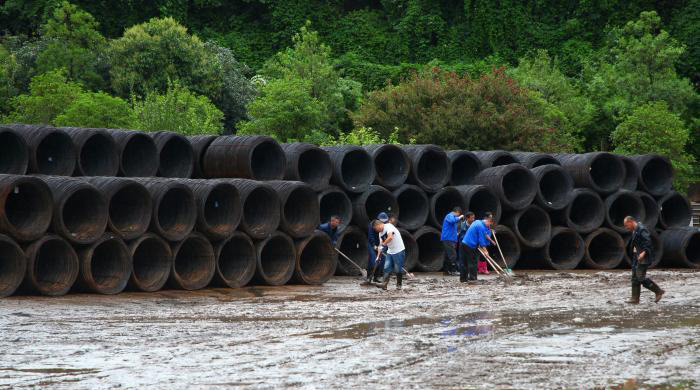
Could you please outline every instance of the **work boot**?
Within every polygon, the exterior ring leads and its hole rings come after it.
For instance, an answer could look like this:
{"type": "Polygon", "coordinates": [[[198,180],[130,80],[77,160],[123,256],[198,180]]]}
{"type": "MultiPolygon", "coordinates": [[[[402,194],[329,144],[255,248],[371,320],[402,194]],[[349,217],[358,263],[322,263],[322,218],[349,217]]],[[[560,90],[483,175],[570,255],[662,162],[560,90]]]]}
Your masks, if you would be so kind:
{"type": "Polygon", "coordinates": [[[378,269],[374,272],[373,279],[375,283],[380,283],[381,281],[382,271],[378,269]]]}
{"type": "Polygon", "coordinates": [[[652,284],[650,288],[651,291],[655,293],[655,302],[658,303],[662,298],[665,292],[664,290],[659,287],[656,283],[652,282],[652,284]]]}
{"type": "Polygon", "coordinates": [[[626,302],[629,304],[639,304],[640,302],[641,285],[633,285],[632,288],[632,294],[631,298],[626,302]]]}
{"type": "Polygon", "coordinates": [[[461,272],[460,275],[460,282],[463,283],[467,283],[467,277],[466,273],[461,272]]]}
{"type": "Polygon", "coordinates": [[[384,279],[382,283],[376,284],[377,287],[383,289],[383,290],[387,290],[389,282],[391,277],[391,273],[388,273],[384,275],[384,279]]]}
{"type": "Polygon", "coordinates": [[[397,290],[401,290],[402,289],[402,285],[403,273],[398,273],[397,276],[397,285],[396,283],[397,290]]]}

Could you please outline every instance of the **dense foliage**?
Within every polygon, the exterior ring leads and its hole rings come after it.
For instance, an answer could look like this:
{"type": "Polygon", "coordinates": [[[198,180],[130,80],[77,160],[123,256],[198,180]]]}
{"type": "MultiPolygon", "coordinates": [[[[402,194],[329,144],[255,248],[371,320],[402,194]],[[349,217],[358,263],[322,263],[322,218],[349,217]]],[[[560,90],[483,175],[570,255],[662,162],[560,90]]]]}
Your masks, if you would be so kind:
{"type": "Polygon", "coordinates": [[[700,0],[585,1],[445,0],[272,1],[268,0],[162,0],[151,2],[127,0],[6,0],[0,3],[0,116],[3,120],[67,125],[169,129],[189,134],[227,132],[270,134],[281,141],[302,140],[319,143],[389,141],[438,143],[448,147],[526,149],[556,151],[621,150],[627,153],[647,152],[672,153],[679,173],[691,178],[695,158],[700,156],[700,0]],[[678,149],[670,149],[654,136],[643,145],[623,139],[657,133],[662,128],[686,130],[678,149]]]}
{"type": "Polygon", "coordinates": [[[577,144],[574,136],[566,132],[566,127],[561,125],[563,118],[559,112],[551,113],[553,107],[530,90],[525,89],[499,69],[475,79],[467,75],[461,76],[435,68],[413,76],[404,82],[371,93],[354,117],[358,125],[371,127],[386,136],[397,130],[401,143],[413,138],[418,143],[436,143],[453,148],[474,149],[517,149],[555,151],[575,151],[577,144]]]}
{"type": "Polygon", "coordinates": [[[659,153],[670,158],[676,173],[674,184],[678,189],[685,190],[692,180],[693,166],[695,158],[687,153],[684,149],[689,137],[689,133],[683,122],[678,115],[671,112],[666,102],[654,102],[645,104],[636,108],[632,112],[612,133],[612,140],[615,145],[615,152],[625,154],[659,153]]]}

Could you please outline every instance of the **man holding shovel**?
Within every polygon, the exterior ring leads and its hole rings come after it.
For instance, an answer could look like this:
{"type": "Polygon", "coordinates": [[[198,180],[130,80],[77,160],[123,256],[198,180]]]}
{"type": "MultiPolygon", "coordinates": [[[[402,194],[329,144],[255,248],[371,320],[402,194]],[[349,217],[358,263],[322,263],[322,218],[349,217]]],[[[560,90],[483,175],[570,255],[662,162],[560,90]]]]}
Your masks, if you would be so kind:
{"type": "MultiPolygon", "coordinates": [[[[381,239],[378,233],[374,229],[373,222],[370,222],[368,229],[368,269],[367,282],[370,283],[373,281],[379,283],[383,268],[385,255],[381,251],[381,239]]],[[[377,217],[378,220],[384,223],[389,222],[389,217],[385,212],[381,212],[377,217]]]]}
{"type": "Polygon", "coordinates": [[[460,244],[460,259],[464,264],[462,271],[466,268],[466,272],[460,271],[460,282],[464,283],[477,280],[477,267],[478,261],[481,255],[478,249],[487,247],[492,243],[490,226],[493,224],[493,216],[489,213],[481,220],[477,220],[472,223],[460,244]]]}
{"type": "Polygon", "coordinates": [[[393,271],[397,276],[397,289],[402,289],[403,269],[405,258],[405,247],[400,233],[394,225],[376,220],[373,223],[374,231],[378,233],[380,238],[385,237],[380,243],[380,252],[382,246],[388,247],[384,263],[384,279],[382,284],[376,286],[386,290],[393,271]]]}

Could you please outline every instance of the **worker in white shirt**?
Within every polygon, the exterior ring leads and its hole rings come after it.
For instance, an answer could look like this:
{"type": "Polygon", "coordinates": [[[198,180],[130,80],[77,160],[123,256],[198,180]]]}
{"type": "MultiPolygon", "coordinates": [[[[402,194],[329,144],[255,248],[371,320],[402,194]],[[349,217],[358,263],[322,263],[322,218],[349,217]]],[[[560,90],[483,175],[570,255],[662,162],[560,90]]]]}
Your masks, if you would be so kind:
{"type": "Polygon", "coordinates": [[[384,278],[383,283],[376,285],[380,288],[386,290],[391,277],[391,272],[395,273],[397,277],[397,289],[401,289],[403,276],[402,271],[405,260],[405,247],[400,233],[396,227],[392,224],[383,222],[376,219],[373,223],[374,230],[382,237],[380,247],[387,246],[387,251],[384,266],[384,278]]]}

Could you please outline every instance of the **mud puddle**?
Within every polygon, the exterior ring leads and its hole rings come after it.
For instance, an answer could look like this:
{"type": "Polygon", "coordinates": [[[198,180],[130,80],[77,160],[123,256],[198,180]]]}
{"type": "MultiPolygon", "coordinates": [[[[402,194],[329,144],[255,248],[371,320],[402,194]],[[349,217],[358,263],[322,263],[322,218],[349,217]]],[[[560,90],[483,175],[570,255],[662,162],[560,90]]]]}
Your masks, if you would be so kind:
{"type": "Polygon", "coordinates": [[[582,388],[700,388],[700,272],[652,270],[649,274],[668,292],[660,304],[653,304],[651,293],[644,293],[639,307],[623,304],[629,293],[627,272],[517,272],[517,278],[508,284],[489,276],[482,284],[465,286],[452,277],[430,274],[406,282],[402,291],[360,287],[355,278],[335,278],[324,287],[287,286],[278,288],[256,287],[237,290],[215,289],[195,292],[167,291],[154,294],[127,293],[117,296],[71,295],[59,298],[21,297],[0,300],[0,350],[0,388],[85,389],[122,388],[147,389],[303,389],[358,388],[458,389],[481,388],[515,389],[582,388]]]}

